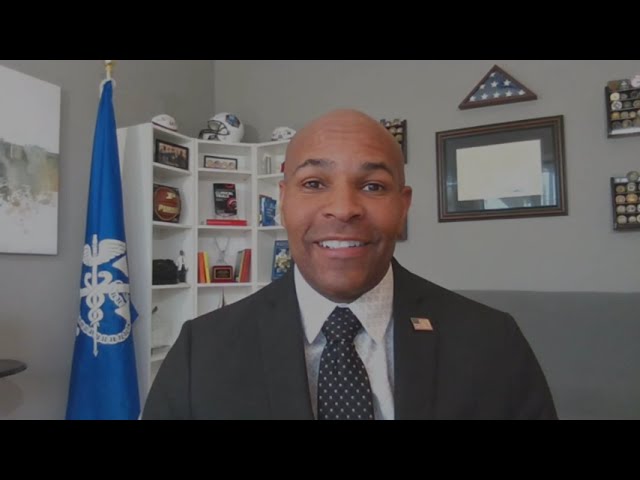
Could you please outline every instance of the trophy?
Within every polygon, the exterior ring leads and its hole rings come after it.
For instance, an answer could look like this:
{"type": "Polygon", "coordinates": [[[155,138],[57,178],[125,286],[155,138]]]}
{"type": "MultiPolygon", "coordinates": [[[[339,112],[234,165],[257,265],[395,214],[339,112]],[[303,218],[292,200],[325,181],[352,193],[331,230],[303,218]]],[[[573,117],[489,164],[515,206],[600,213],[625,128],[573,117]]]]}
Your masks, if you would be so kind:
{"type": "Polygon", "coordinates": [[[226,263],[225,259],[230,240],[228,237],[224,248],[221,247],[217,238],[214,238],[215,243],[219,253],[217,261],[218,262],[211,267],[211,279],[212,283],[227,283],[234,282],[233,271],[233,267],[226,263]]]}

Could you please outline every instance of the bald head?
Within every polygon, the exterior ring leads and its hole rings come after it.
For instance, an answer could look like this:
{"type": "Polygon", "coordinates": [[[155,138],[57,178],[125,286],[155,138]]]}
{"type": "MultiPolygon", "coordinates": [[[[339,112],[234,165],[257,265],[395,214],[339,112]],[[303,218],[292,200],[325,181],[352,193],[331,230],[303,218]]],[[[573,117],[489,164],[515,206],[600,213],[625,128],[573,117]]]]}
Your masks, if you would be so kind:
{"type": "Polygon", "coordinates": [[[329,112],[313,120],[295,134],[287,148],[285,163],[285,180],[306,161],[313,158],[314,152],[322,152],[325,147],[331,147],[339,149],[343,147],[347,151],[347,146],[356,144],[363,149],[371,151],[372,155],[384,156],[388,165],[392,168],[400,186],[404,186],[405,182],[404,171],[404,160],[401,148],[395,139],[381,123],[373,118],[357,110],[349,109],[337,109],[329,112]]]}

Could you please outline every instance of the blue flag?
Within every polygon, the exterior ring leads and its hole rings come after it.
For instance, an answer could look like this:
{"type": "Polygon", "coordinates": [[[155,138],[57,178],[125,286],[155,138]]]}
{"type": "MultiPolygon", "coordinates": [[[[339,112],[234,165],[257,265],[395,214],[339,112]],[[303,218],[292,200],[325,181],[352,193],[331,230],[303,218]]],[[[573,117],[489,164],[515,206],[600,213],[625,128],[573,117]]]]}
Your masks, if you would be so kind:
{"type": "Polygon", "coordinates": [[[104,85],[100,101],[94,138],[84,251],[83,250],[80,290],[80,314],[78,319],[66,415],[67,419],[138,419],[140,412],[140,406],[132,325],[138,315],[130,300],[128,266],[124,222],[122,190],[114,111],[112,101],[112,81],[107,81],[104,85]]]}

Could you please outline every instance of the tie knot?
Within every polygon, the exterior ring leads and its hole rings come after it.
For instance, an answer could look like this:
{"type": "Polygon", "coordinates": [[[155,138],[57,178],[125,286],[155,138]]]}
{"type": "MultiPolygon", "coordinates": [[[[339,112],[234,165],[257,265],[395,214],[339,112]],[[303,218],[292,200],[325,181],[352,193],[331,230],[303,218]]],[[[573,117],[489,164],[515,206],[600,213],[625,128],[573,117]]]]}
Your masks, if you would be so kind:
{"type": "Polygon", "coordinates": [[[328,342],[332,342],[353,343],[354,339],[363,326],[358,319],[349,308],[336,307],[322,327],[322,331],[328,342]]]}

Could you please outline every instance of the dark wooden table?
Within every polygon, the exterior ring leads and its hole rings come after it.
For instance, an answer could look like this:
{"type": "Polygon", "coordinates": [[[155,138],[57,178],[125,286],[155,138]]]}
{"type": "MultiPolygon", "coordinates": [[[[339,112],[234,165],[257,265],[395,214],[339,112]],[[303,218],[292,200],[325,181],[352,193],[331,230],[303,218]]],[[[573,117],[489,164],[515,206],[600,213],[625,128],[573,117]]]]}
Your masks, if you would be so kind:
{"type": "Polygon", "coordinates": [[[27,365],[23,362],[17,360],[5,359],[0,359],[0,378],[5,377],[16,374],[26,369],[27,365]]]}

